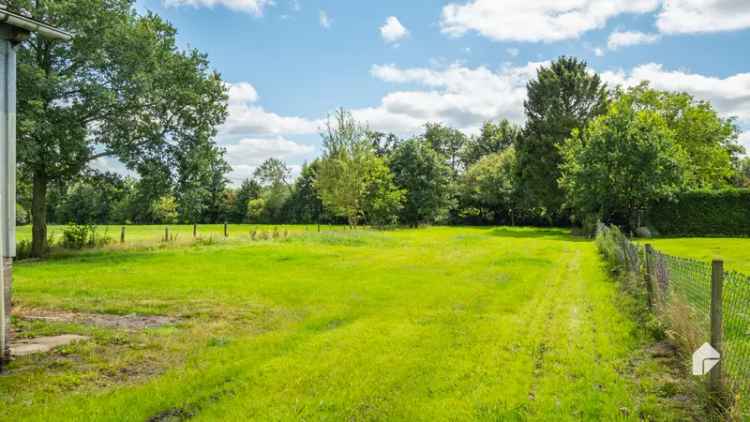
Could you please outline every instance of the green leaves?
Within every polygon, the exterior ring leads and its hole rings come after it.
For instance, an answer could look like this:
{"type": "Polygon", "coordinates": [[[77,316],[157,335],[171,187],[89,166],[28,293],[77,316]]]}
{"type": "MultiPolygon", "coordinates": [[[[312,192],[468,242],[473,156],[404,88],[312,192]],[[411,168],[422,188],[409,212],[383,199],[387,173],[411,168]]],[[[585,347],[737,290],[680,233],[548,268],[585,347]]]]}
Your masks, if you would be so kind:
{"type": "MultiPolygon", "coordinates": [[[[206,56],[195,50],[180,50],[176,45],[174,28],[155,14],[136,15],[133,0],[112,0],[40,1],[17,0],[9,2],[9,7],[25,11],[36,17],[74,33],[74,39],[67,43],[45,40],[34,36],[18,48],[18,161],[21,175],[39,185],[69,182],[81,174],[93,160],[104,157],[115,157],[129,168],[153,179],[153,172],[171,188],[175,178],[190,179],[189,175],[175,174],[175,167],[181,172],[195,171],[194,163],[201,163],[205,172],[218,168],[215,161],[207,160],[205,154],[220,155],[212,146],[216,128],[226,117],[226,88],[217,74],[210,70],[206,56]]],[[[35,250],[39,251],[45,239],[38,239],[46,223],[41,213],[36,211],[35,250]]],[[[35,185],[35,209],[45,209],[45,189],[35,185]]],[[[193,199],[201,197],[195,188],[183,195],[193,199]]]]}
{"type": "Polygon", "coordinates": [[[382,225],[395,223],[403,200],[403,192],[397,188],[393,182],[393,176],[383,160],[375,154],[367,129],[354,120],[350,113],[343,110],[338,110],[333,120],[329,119],[327,130],[323,135],[324,155],[320,162],[320,167],[315,185],[320,195],[323,205],[335,215],[346,217],[350,225],[354,226],[366,218],[371,224],[382,225]]]}
{"type": "Polygon", "coordinates": [[[441,214],[450,203],[450,193],[449,189],[451,170],[445,162],[443,157],[439,154],[425,141],[421,139],[410,139],[400,143],[392,153],[389,160],[389,166],[395,177],[395,183],[405,191],[405,198],[404,207],[401,214],[402,222],[415,226],[424,222],[431,223],[441,214]]]}
{"type": "Polygon", "coordinates": [[[659,113],[638,108],[631,97],[621,96],[611,106],[608,113],[596,119],[584,131],[574,131],[571,138],[560,149],[563,159],[559,184],[567,192],[567,202],[580,219],[591,216],[632,226],[637,224],[637,214],[655,200],[672,197],[684,187],[687,154],[676,142],[674,133],[659,113]]]}
{"type": "Polygon", "coordinates": [[[586,63],[577,59],[563,56],[548,66],[540,68],[536,78],[527,84],[528,98],[524,103],[527,121],[524,134],[516,145],[522,182],[529,206],[545,208],[550,218],[561,211],[564,195],[557,183],[560,173],[559,166],[562,161],[558,148],[570,135],[572,130],[585,128],[590,121],[606,111],[608,93],[605,85],[595,73],[589,72],[586,63]]]}

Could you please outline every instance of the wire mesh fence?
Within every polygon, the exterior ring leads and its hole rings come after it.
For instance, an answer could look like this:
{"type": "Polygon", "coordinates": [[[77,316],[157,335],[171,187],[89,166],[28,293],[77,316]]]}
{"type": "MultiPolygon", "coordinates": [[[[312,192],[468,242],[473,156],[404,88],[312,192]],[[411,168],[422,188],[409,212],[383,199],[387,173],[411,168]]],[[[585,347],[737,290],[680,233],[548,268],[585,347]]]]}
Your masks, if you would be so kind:
{"type": "MultiPolygon", "coordinates": [[[[642,246],[629,240],[617,227],[610,227],[600,224],[597,231],[597,242],[602,253],[613,265],[629,274],[636,284],[635,288],[645,290],[648,304],[658,319],[665,323],[673,336],[683,348],[691,353],[704,343],[711,341],[712,292],[712,263],[664,254],[648,246],[642,246]]],[[[722,349],[721,369],[725,384],[733,394],[737,411],[744,417],[750,418],[750,277],[736,272],[726,272],[723,278],[723,293],[721,297],[722,349]]]]}

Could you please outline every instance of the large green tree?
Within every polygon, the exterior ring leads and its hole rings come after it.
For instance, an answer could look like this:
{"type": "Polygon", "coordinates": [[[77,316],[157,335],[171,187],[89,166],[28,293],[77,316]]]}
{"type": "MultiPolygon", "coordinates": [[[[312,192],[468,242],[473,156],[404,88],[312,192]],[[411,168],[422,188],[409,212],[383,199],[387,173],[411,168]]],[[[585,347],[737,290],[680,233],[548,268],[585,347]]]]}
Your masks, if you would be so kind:
{"type": "Polygon", "coordinates": [[[456,178],[462,168],[461,153],[467,141],[466,135],[459,130],[440,123],[427,123],[425,126],[425,132],[423,135],[424,140],[436,151],[443,156],[452,171],[452,176],[456,178]]]}
{"type": "Polygon", "coordinates": [[[244,223],[248,214],[248,202],[259,198],[262,190],[261,186],[255,179],[245,179],[242,183],[240,187],[235,193],[235,199],[230,216],[231,221],[238,223],[244,223]]]}
{"type": "Polygon", "coordinates": [[[516,144],[520,140],[522,129],[506,119],[504,119],[497,123],[487,122],[483,125],[479,136],[473,136],[469,138],[465,144],[461,154],[464,165],[467,168],[478,161],[483,157],[490,154],[501,153],[506,149],[516,144]]]}
{"type": "Polygon", "coordinates": [[[289,215],[294,222],[307,224],[312,223],[319,223],[324,216],[324,208],[315,185],[320,167],[320,160],[317,159],[310,163],[305,163],[302,168],[300,176],[296,179],[292,195],[288,201],[289,215]]]}
{"type": "Polygon", "coordinates": [[[395,183],[406,192],[404,206],[401,215],[402,221],[415,227],[424,222],[432,222],[448,207],[450,200],[449,192],[450,180],[450,169],[445,162],[442,156],[433,149],[430,144],[421,139],[409,139],[399,144],[389,157],[389,166],[395,177],[395,183]]]}
{"type": "Polygon", "coordinates": [[[645,82],[624,92],[619,92],[618,96],[629,96],[637,108],[653,110],[661,115],[670,129],[674,132],[675,140],[685,151],[690,159],[687,165],[687,182],[689,188],[720,188],[730,186],[736,171],[734,167],[735,158],[742,148],[737,142],[739,131],[733,120],[720,117],[709,102],[696,100],[688,93],[663,91],[653,89],[645,82]]]}
{"type": "Polygon", "coordinates": [[[529,207],[537,207],[544,210],[546,217],[553,219],[559,218],[564,198],[564,194],[557,184],[560,173],[559,167],[562,161],[559,148],[575,129],[584,129],[590,121],[606,111],[608,94],[605,84],[601,81],[599,76],[589,70],[586,63],[578,59],[563,56],[550,64],[539,69],[536,78],[528,82],[527,87],[528,97],[524,105],[527,120],[523,136],[517,142],[516,149],[522,186],[529,207]]]}
{"type": "MultiPolygon", "coordinates": [[[[292,187],[289,181],[291,177],[291,171],[287,165],[281,160],[274,158],[269,158],[262,163],[254,172],[254,178],[262,187],[260,198],[263,204],[260,214],[256,216],[255,220],[270,223],[279,223],[283,222],[285,218],[286,203],[289,199],[292,193],[292,187]]],[[[260,202],[255,202],[256,215],[258,212],[260,202]]]]}
{"type": "Polygon", "coordinates": [[[54,215],[57,222],[63,224],[71,223],[84,224],[107,224],[115,220],[119,213],[118,207],[121,207],[124,201],[130,193],[130,186],[122,176],[111,172],[99,173],[94,172],[83,177],[69,186],[60,202],[56,204],[54,215]]]}
{"type": "Polygon", "coordinates": [[[228,213],[225,193],[228,181],[226,174],[232,169],[224,158],[224,150],[209,143],[199,143],[177,151],[177,182],[175,188],[176,197],[181,221],[188,223],[216,223],[223,222],[228,213]]]}
{"type": "Polygon", "coordinates": [[[39,256],[46,250],[46,203],[48,186],[52,183],[64,183],[73,179],[98,158],[116,157],[130,169],[140,172],[159,164],[168,170],[174,167],[176,153],[187,143],[210,143],[216,127],[224,120],[226,113],[226,89],[219,76],[210,70],[206,56],[195,50],[183,51],[177,48],[174,28],[154,14],[136,15],[133,0],[86,0],[64,1],[10,0],[7,5],[74,33],[74,39],[69,42],[50,41],[34,36],[18,48],[18,161],[22,177],[32,180],[33,254],[39,256]]]}
{"type": "Polygon", "coordinates": [[[632,228],[638,224],[638,214],[655,200],[672,197],[684,187],[688,159],[685,151],[676,141],[674,132],[660,113],[639,107],[632,96],[621,96],[610,108],[607,114],[596,119],[584,130],[575,130],[570,138],[561,149],[564,161],[561,167],[562,173],[559,183],[567,194],[568,203],[580,221],[600,220],[626,225],[632,228]]]}
{"type": "Polygon", "coordinates": [[[461,198],[464,205],[476,209],[484,221],[488,222],[515,225],[515,212],[518,206],[516,201],[517,187],[517,180],[516,157],[514,148],[510,147],[500,152],[486,155],[468,168],[461,184],[461,198]]]}
{"type": "Polygon", "coordinates": [[[322,133],[324,150],[315,186],[325,207],[334,215],[345,217],[351,226],[355,226],[368,216],[377,224],[386,224],[388,213],[397,213],[404,195],[392,182],[393,177],[382,158],[375,154],[368,129],[356,121],[348,111],[339,110],[327,121],[326,131],[322,133]]]}

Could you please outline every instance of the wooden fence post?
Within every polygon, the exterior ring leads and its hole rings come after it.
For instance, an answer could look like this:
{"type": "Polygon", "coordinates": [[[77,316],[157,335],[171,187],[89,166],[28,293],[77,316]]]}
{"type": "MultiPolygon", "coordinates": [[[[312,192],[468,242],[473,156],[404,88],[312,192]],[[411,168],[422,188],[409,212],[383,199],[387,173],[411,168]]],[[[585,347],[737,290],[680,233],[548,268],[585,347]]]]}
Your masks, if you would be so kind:
{"type": "Polygon", "coordinates": [[[229,236],[228,229],[228,225],[225,221],[224,226],[224,237],[228,237],[229,236]]]}
{"type": "Polygon", "coordinates": [[[168,226],[165,226],[164,239],[165,242],[168,242],[169,240],[169,230],[168,226]]]}
{"type": "Polygon", "coordinates": [[[197,224],[194,223],[193,226],[193,238],[196,238],[197,236],[197,224]]]}
{"type": "Polygon", "coordinates": [[[711,296],[711,303],[710,307],[711,345],[720,355],[720,360],[710,373],[710,377],[709,381],[710,391],[718,403],[721,403],[724,397],[722,362],[726,357],[722,353],[722,335],[723,293],[724,271],[722,260],[713,260],[712,265],[711,296]]]}
{"type": "Polygon", "coordinates": [[[653,254],[653,248],[651,244],[645,244],[645,263],[646,271],[645,278],[647,293],[647,300],[649,309],[653,309],[654,303],[653,274],[652,268],[653,264],[652,256],[653,254]]]}
{"type": "Polygon", "coordinates": [[[126,227],[124,226],[121,227],[120,239],[120,243],[124,243],[125,241],[126,227]]]}

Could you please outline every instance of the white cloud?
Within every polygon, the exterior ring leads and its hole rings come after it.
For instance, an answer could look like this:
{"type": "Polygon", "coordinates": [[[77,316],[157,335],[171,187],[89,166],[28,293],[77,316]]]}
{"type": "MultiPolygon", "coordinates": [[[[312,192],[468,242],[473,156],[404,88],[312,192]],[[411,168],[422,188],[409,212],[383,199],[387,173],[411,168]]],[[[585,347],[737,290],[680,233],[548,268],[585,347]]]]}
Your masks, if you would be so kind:
{"type": "Polygon", "coordinates": [[[181,6],[206,7],[211,7],[222,6],[232,10],[246,12],[258,16],[262,15],[265,8],[274,4],[273,0],[163,0],[165,5],[174,7],[181,6]]]}
{"type": "Polygon", "coordinates": [[[389,16],[386,20],[385,24],[380,28],[381,35],[384,40],[388,43],[393,43],[403,39],[409,36],[409,32],[407,28],[404,27],[398,19],[398,18],[394,16],[389,16]]]}
{"type": "MultiPolygon", "coordinates": [[[[225,157],[233,169],[229,176],[230,180],[236,184],[251,176],[256,168],[264,161],[269,158],[277,158],[287,162],[296,162],[300,163],[312,159],[316,151],[314,147],[278,137],[276,138],[245,138],[234,144],[225,145],[226,151],[225,157]]],[[[291,164],[293,176],[298,174],[301,167],[299,164],[291,164]]]]}
{"type": "Polygon", "coordinates": [[[739,136],[739,143],[745,147],[746,151],[746,153],[750,153],[750,128],[746,131],[742,132],[739,136]]]}
{"type": "Polygon", "coordinates": [[[228,116],[226,121],[220,129],[219,137],[234,136],[252,136],[310,134],[317,134],[321,125],[319,120],[312,120],[300,117],[283,116],[267,111],[262,107],[256,104],[259,98],[256,89],[246,81],[229,85],[228,116]]]}
{"type": "Polygon", "coordinates": [[[650,85],[655,89],[685,92],[689,93],[698,99],[710,101],[723,116],[735,116],[742,122],[750,125],[750,73],[740,73],[724,78],[715,77],[675,70],[665,70],[661,64],[650,63],[638,66],[627,73],[623,71],[608,71],[602,73],[602,78],[611,85],[633,86],[643,81],[650,81],[650,85]]]}
{"type": "Polygon", "coordinates": [[[393,65],[372,66],[371,75],[386,82],[401,84],[414,84],[422,86],[425,90],[398,91],[387,94],[381,101],[380,106],[353,110],[354,116],[359,120],[366,121],[373,129],[406,135],[417,133],[426,122],[442,122],[469,132],[476,132],[484,121],[505,118],[520,122],[523,118],[523,102],[526,96],[526,82],[536,75],[536,71],[542,63],[532,63],[519,67],[505,67],[495,71],[482,66],[475,68],[469,68],[457,63],[443,68],[417,68],[403,69],[393,65]]]}
{"type": "Polygon", "coordinates": [[[605,55],[605,53],[603,49],[599,47],[597,47],[593,49],[594,53],[597,57],[601,57],[605,55]]]}
{"type": "Polygon", "coordinates": [[[234,84],[227,84],[228,86],[229,103],[232,104],[253,103],[257,101],[259,97],[254,86],[246,82],[242,82],[234,84]]]}
{"type": "Polygon", "coordinates": [[[442,32],[459,38],[472,30],[495,41],[513,41],[550,42],[576,38],[588,31],[604,27],[609,19],[623,13],[646,13],[655,10],[659,5],[661,0],[527,0],[470,0],[465,4],[450,3],[443,8],[441,22],[442,32]]]}
{"type": "Polygon", "coordinates": [[[517,48],[507,48],[506,50],[507,54],[508,54],[513,57],[517,57],[520,53],[520,50],[517,48]]]}
{"type": "Polygon", "coordinates": [[[332,20],[325,11],[321,10],[319,13],[319,22],[321,26],[322,27],[326,29],[330,28],[332,24],[332,20]]]}
{"type": "Polygon", "coordinates": [[[618,48],[642,44],[652,44],[658,41],[660,38],[660,34],[652,34],[635,31],[616,31],[611,33],[608,39],[608,48],[611,50],[617,50],[618,48]]]}
{"type": "Polygon", "coordinates": [[[662,33],[694,33],[723,31],[750,28],[750,1],[746,0],[666,0],[657,20],[657,26],[662,33]]]}

